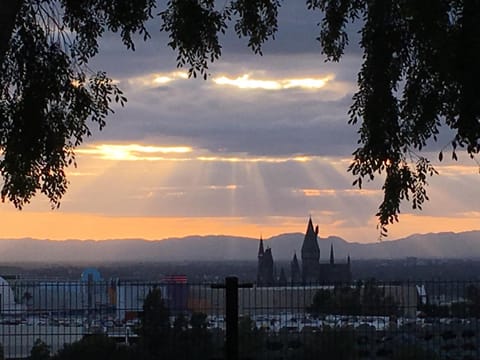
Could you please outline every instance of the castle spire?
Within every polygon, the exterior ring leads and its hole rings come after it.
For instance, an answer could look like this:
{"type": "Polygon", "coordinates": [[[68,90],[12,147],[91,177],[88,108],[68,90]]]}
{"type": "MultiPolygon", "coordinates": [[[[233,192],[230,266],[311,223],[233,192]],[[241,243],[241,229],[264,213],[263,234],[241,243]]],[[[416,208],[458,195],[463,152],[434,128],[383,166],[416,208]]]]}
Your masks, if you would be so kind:
{"type": "Polygon", "coordinates": [[[258,258],[263,257],[264,253],[264,247],[263,240],[262,236],[260,236],[260,240],[258,252],[258,258]]]}
{"type": "Polygon", "coordinates": [[[291,280],[292,284],[297,284],[301,282],[301,273],[299,264],[297,256],[295,251],[293,258],[291,262],[291,280]]]}
{"type": "Polygon", "coordinates": [[[318,277],[319,266],[320,250],[317,239],[318,237],[318,228],[314,231],[313,223],[311,217],[310,217],[308,222],[307,229],[302,246],[301,250],[302,266],[302,280],[304,283],[317,281],[318,277]]]}
{"type": "Polygon", "coordinates": [[[333,243],[331,244],[330,253],[330,264],[333,265],[334,263],[334,254],[333,243]]]}
{"type": "Polygon", "coordinates": [[[299,269],[299,264],[298,259],[295,251],[294,254],[291,264],[293,264],[291,265],[299,269]]]}
{"type": "Polygon", "coordinates": [[[313,218],[309,217],[309,222],[308,220],[306,235],[312,234],[315,233],[313,225],[312,219],[313,218]]]}
{"type": "Polygon", "coordinates": [[[301,251],[302,255],[302,260],[306,258],[314,259],[318,262],[320,254],[320,251],[317,240],[318,232],[318,225],[316,230],[314,230],[313,222],[310,216],[307,229],[301,251]]]}
{"type": "Polygon", "coordinates": [[[261,235],[259,244],[258,255],[257,280],[257,286],[270,286],[274,284],[274,262],[271,249],[272,248],[268,247],[264,248],[263,239],[261,235]]]}

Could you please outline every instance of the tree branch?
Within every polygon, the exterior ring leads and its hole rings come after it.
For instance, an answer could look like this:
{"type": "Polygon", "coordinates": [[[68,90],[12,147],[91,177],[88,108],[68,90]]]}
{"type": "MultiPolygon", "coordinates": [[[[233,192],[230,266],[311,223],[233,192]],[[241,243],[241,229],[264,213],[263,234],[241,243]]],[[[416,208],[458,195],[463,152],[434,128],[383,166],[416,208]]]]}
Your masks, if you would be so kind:
{"type": "Polygon", "coordinates": [[[16,17],[20,10],[23,4],[24,0],[6,0],[0,7],[0,65],[3,64],[5,55],[9,47],[9,44],[15,24],[16,17]]]}

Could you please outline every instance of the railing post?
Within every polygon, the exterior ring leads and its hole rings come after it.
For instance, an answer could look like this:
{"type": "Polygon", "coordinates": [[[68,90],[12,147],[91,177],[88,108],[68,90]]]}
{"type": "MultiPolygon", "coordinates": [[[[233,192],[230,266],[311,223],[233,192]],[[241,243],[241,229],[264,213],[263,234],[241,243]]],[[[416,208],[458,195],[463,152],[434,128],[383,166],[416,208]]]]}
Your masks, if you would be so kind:
{"type": "Polygon", "coordinates": [[[251,288],[254,286],[250,283],[242,284],[238,284],[238,278],[234,276],[225,277],[225,284],[212,284],[211,289],[225,289],[225,312],[226,334],[225,356],[227,360],[238,360],[239,355],[238,332],[238,315],[239,311],[238,290],[240,288],[251,288]]]}
{"type": "Polygon", "coordinates": [[[225,300],[226,304],[226,360],[238,360],[238,278],[233,276],[225,278],[226,298],[225,300]]]}

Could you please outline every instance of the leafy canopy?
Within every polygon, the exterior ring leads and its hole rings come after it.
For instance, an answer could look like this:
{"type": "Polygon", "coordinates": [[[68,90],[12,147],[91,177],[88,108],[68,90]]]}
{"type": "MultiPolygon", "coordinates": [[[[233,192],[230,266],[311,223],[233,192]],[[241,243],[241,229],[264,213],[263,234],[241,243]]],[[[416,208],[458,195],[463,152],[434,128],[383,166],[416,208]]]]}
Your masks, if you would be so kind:
{"type": "MultiPolygon", "coordinates": [[[[64,169],[74,163],[74,150],[90,133],[91,122],[102,128],[114,102],[125,103],[121,90],[102,72],[94,72],[88,68],[88,61],[99,52],[98,39],[107,31],[118,32],[127,48],[134,49],[133,34],[139,33],[146,41],[150,36],[144,23],[156,15],[162,20],[160,30],[169,33],[169,46],[177,51],[178,67],[187,67],[191,76],[207,77],[208,64],[220,58],[222,49],[219,37],[231,25],[239,37],[246,37],[253,52],[261,54],[262,44],[274,36],[278,28],[277,15],[281,0],[230,0],[218,3],[213,0],[169,0],[158,14],[154,14],[156,0],[11,0],[0,15],[0,39],[10,39],[7,48],[0,44],[0,146],[3,150],[0,168],[4,181],[1,196],[20,208],[39,191],[47,196],[55,208],[68,187],[64,169]],[[15,15],[12,23],[1,17],[9,12],[15,15]]],[[[306,0],[306,8],[317,12],[320,20],[318,40],[328,61],[340,61],[349,40],[346,28],[349,23],[359,20],[363,63],[358,74],[358,89],[349,112],[349,123],[359,124],[359,140],[349,170],[355,177],[354,184],[359,186],[379,175],[384,176],[384,197],[377,214],[382,233],[386,233],[386,225],[398,220],[401,200],[411,201],[413,208],[421,208],[427,197],[427,177],[437,173],[429,160],[418,154],[431,139],[436,140],[441,128],[451,131],[452,158],[457,159],[457,149],[464,149],[473,158],[480,150],[480,102],[476,94],[476,86],[480,81],[480,0],[306,0]]]]}

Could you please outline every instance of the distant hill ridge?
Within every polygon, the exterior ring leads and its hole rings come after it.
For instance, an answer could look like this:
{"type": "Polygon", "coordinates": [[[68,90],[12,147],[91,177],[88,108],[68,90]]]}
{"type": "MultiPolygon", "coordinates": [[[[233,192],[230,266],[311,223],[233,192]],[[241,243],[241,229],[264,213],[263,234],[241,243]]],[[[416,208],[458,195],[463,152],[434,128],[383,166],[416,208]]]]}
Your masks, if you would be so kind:
{"type": "MultiPolygon", "coordinates": [[[[0,263],[21,262],[78,262],[82,261],[95,262],[138,261],[183,261],[256,260],[258,245],[258,239],[243,237],[214,235],[210,236],[190,236],[182,238],[172,238],[155,241],[137,239],[107,240],[96,241],[90,240],[71,240],[59,241],[28,239],[0,239],[0,263]]],[[[354,242],[348,242],[339,237],[318,238],[321,252],[320,261],[328,261],[330,244],[334,245],[336,261],[345,261],[348,254],[353,260],[358,259],[397,259],[413,256],[421,258],[480,258],[480,230],[458,233],[449,232],[425,234],[415,234],[401,239],[365,244],[354,242]]],[[[275,236],[265,240],[267,246],[271,246],[273,255],[276,260],[291,260],[295,250],[299,256],[304,234],[300,233],[290,233],[275,236]]]]}

